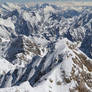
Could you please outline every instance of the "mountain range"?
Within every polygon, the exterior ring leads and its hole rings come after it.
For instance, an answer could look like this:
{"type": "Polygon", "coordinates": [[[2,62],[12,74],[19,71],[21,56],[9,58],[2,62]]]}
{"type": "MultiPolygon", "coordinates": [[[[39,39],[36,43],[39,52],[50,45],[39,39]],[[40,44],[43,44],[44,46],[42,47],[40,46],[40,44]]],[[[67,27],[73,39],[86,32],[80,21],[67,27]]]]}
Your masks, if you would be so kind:
{"type": "Polygon", "coordinates": [[[21,5],[17,4],[9,3],[5,3],[0,5],[0,92],[92,92],[92,7],[90,6],[74,6],[70,8],[69,7],[64,7],[52,4],[45,3],[43,4],[39,4],[32,6],[28,6],[24,4],[21,5]]]}

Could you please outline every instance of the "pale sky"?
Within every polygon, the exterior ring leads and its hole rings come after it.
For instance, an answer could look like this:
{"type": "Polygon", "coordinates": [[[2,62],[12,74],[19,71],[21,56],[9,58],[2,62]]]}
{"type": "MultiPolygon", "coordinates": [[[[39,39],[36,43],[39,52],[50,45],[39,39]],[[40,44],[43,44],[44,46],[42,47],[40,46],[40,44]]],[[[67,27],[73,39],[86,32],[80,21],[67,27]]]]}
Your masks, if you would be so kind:
{"type": "Polygon", "coordinates": [[[70,2],[75,1],[79,1],[77,2],[81,1],[85,2],[86,1],[92,1],[92,0],[0,0],[0,3],[9,2],[21,2],[19,3],[23,2],[21,3],[26,2],[32,2],[30,1],[34,2],[33,1],[35,2],[46,1],[44,2],[48,1],[47,2],[53,1],[51,2],[56,1],[65,1],[63,2],[72,1],[70,2]]]}

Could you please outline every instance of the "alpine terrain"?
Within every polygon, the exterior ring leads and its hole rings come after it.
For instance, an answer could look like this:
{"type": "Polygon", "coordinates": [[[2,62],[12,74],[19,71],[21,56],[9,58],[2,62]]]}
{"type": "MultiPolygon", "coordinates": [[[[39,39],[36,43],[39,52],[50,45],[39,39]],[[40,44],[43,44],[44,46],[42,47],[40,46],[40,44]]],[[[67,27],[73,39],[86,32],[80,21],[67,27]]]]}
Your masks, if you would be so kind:
{"type": "Polygon", "coordinates": [[[30,5],[26,4],[22,4],[4,3],[5,4],[0,4],[0,92],[92,92],[92,7],[90,6],[82,6],[64,7],[52,4],[47,4],[49,3],[30,5]]]}

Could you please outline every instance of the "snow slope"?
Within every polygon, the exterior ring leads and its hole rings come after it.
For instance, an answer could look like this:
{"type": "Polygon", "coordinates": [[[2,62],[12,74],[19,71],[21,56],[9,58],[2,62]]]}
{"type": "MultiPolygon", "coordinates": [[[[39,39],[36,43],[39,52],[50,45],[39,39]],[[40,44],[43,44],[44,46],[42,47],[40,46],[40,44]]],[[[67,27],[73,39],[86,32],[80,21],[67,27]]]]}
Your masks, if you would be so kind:
{"type": "Polygon", "coordinates": [[[4,58],[0,57],[0,74],[6,73],[9,72],[9,71],[14,69],[14,65],[10,63],[5,59],[4,58]]]}

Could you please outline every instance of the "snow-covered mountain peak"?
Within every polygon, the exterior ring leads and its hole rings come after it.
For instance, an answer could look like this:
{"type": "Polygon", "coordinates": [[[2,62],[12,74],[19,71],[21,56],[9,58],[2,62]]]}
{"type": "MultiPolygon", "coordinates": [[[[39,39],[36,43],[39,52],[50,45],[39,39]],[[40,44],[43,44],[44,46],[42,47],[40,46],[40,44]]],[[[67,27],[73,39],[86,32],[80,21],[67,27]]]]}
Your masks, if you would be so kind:
{"type": "Polygon", "coordinates": [[[51,12],[55,12],[54,8],[50,6],[46,6],[44,9],[45,14],[46,13],[51,12]]]}

